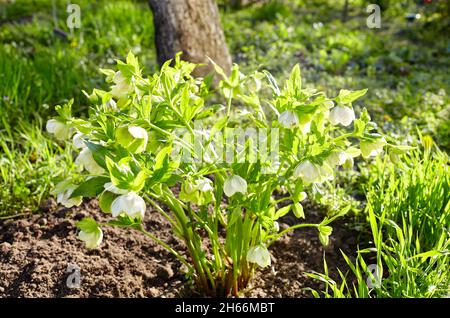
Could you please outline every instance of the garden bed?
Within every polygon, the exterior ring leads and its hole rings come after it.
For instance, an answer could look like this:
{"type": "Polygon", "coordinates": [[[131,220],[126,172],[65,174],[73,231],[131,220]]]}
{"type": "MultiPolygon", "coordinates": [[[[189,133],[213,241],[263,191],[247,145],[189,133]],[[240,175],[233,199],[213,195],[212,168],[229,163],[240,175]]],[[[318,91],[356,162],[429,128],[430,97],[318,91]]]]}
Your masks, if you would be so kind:
{"type": "MultiPolygon", "coordinates": [[[[80,207],[70,209],[60,208],[50,199],[43,209],[45,213],[34,215],[21,219],[3,221],[0,226],[0,297],[193,297],[198,296],[190,290],[186,280],[180,269],[181,263],[161,247],[155,244],[142,234],[129,229],[111,228],[104,228],[105,239],[99,249],[87,250],[82,242],[77,239],[75,222],[87,216],[92,216],[102,223],[110,218],[99,212],[97,202],[93,200],[84,202],[80,207]],[[66,272],[69,264],[77,265],[81,270],[81,281],[80,288],[68,288],[65,283],[72,272],[66,272]]],[[[321,288],[320,283],[306,276],[306,272],[323,271],[323,248],[318,240],[316,231],[311,229],[300,229],[279,240],[270,249],[272,257],[272,268],[258,271],[251,288],[244,294],[250,297],[311,297],[311,293],[303,289],[309,287],[316,289],[321,288]]],[[[343,265],[339,249],[349,254],[355,250],[356,238],[343,223],[335,222],[329,245],[326,249],[327,262],[331,271],[343,265]]],[[[168,224],[156,211],[147,211],[144,223],[148,230],[175,247],[178,251],[183,252],[183,243],[174,241],[168,224]]],[[[319,221],[322,217],[318,211],[307,209],[307,221],[319,221]]],[[[284,218],[281,223],[281,228],[295,221],[291,218],[284,218]]]]}

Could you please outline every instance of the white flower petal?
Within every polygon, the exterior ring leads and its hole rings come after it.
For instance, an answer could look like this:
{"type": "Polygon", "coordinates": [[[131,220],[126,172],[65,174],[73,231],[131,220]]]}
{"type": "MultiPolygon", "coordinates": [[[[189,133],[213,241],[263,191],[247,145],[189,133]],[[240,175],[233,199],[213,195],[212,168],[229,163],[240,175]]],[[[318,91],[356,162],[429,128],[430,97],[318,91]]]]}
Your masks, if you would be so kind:
{"type": "Polygon", "coordinates": [[[82,201],[82,196],[71,198],[70,197],[75,189],[76,187],[77,186],[72,186],[67,189],[57,194],[57,203],[59,203],[68,208],[80,205],[82,201]]]}
{"type": "Polygon", "coordinates": [[[370,141],[361,141],[360,143],[360,147],[362,155],[365,158],[373,157],[378,155],[379,154],[383,151],[383,147],[387,144],[385,138],[381,138],[377,140],[372,142],[370,141]]]}
{"type": "Polygon", "coordinates": [[[111,212],[114,217],[116,217],[122,213],[124,213],[134,218],[139,217],[143,218],[145,214],[146,206],[144,199],[142,198],[134,192],[129,192],[129,193],[121,195],[115,199],[112,203],[111,208],[111,212]]]}
{"type": "Polygon", "coordinates": [[[224,193],[229,197],[233,196],[235,193],[239,192],[243,194],[247,193],[247,184],[246,180],[241,177],[237,175],[232,175],[225,181],[224,186],[224,193]]]}
{"type": "Polygon", "coordinates": [[[84,136],[85,135],[79,132],[73,136],[72,142],[73,140],[73,145],[76,149],[80,149],[86,146],[83,140],[84,136]]]}
{"type": "Polygon", "coordinates": [[[94,159],[92,154],[86,146],[79,154],[76,159],[75,163],[82,168],[84,167],[86,170],[92,174],[94,174],[98,175],[103,173],[104,169],[100,166],[97,163],[94,159]]]}
{"type": "Polygon", "coordinates": [[[65,140],[69,138],[72,130],[71,131],[70,127],[59,121],[54,119],[50,119],[46,124],[46,128],[48,132],[54,134],[57,139],[61,140],[65,140]]]}
{"type": "Polygon", "coordinates": [[[146,130],[144,128],[137,126],[131,126],[127,128],[129,132],[134,138],[143,139],[148,139],[148,135],[146,130]]]}
{"type": "Polygon", "coordinates": [[[211,180],[207,178],[203,178],[196,181],[196,189],[197,189],[202,192],[205,192],[214,190],[213,185],[211,180]]]}
{"type": "Polygon", "coordinates": [[[350,156],[345,152],[341,151],[333,151],[328,157],[326,160],[329,165],[336,166],[343,165],[347,160],[350,156]]]}

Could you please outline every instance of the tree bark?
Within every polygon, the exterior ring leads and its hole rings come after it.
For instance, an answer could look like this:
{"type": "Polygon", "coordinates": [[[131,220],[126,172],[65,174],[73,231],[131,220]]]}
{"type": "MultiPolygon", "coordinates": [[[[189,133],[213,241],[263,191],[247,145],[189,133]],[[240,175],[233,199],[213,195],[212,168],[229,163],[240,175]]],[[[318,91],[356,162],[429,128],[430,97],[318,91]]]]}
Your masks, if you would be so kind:
{"type": "Polygon", "coordinates": [[[155,29],[155,38],[158,62],[162,65],[166,61],[173,58],[177,52],[182,52],[182,59],[195,63],[202,63],[207,64],[207,66],[195,68],[194,75],[199,76],[204,76],[212,70],[212,66],[208,60],[207,56],[224,69],[226,73],[229,73],[231,68],[231,59],[222,29],[220,23],[220,18],[217,5],[214,0],[148,0],[153,13],[155,29]]]}

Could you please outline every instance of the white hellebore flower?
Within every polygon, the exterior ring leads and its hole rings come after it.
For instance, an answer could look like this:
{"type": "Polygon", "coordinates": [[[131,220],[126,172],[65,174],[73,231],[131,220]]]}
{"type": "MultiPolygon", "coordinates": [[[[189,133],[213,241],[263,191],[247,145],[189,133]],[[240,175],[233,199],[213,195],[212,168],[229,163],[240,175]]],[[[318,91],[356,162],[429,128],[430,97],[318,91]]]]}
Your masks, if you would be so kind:
{"type": "Polygon", "coordinates": [[[288,110],[287,110],[280,114],[279,119],[279,123],[286,128],[293,128],[299,125],[299,120],[297,115],[295,112],[288,110]]]}
{"type": "Polygon", "coordinates": [[[362,155],[364,158],[373,157],[379,154],[383,151],[383,147],[386,145],[386,141],[384,137],[374,141],[361,141],[360,143],[360,147],[362,155]]]}
{"type": "Polygon", "coordinates": [[[321,174],[319,168],[308,160],[306,160],[298,165],[295,169],[293,174],[295,178],[299,178],[299,177],[307,184],[320,181],[321,174]]]}
{"type": "Polygon", "coordinates": [[[146,210],[146,205],[144,199],[138,195],[134,192],[129,192],[129,193],[121,195],[115,199],[112,203],[111,208],[111,212],[114,217],[116,217],[122,213],[124,213],[134,218],[139,217],[143,218],[146,210]]]}
{"type": "Polygon", "coordinates": [[[224,183],[224,190],[225,194],[229,197],[233,196],[235,193],[239,192],[243,194],[247,193],[247,184],[246,180],[241,177],[237,175],[231,175],[224,183]]]}
{"type": "Polygon", "coordinates": [[[350,125],[355,118],[355,114],[353,109],[349,107],[341,106],[336,106],[331,110],[329,120],[330,118],[330,122],[334,125],[341,124],[344,126],[346,126],[350,125]]]}
{"type": "Polygon", "coordinates": [[[90,150],[86,147],[82,149],[82,150],[79,154],[75,160],[75,162],[81,169],[85,168],[89,173],[98,175],[99,174],[103,174],[104,170],[101,166],[100,167],[94,159],[92,154],[90,150]]]}
{"type": "Polygon", "coordinates": [[[80,196],[72,198],[70,198],[73,192],[76,188],[76,186],[72,186],[57,194],[57,203],[59,203],[68,208],[80,205],[82,201],[82,197],[80,196]]]}
{"type": "Polygon", "coordinates": [[[46,130],[50,133],[55,135],[55,137],[59,140],[65,140],[69,138],[71,133],[71,131],[70,127],[59,121],[55,119],[51,119],[47,121],[46,126],[46,130]]]}
{"type": "Polygon", "coordinates": [[[254,246],[249,249],[247,253],[246,258],[247,262],[254,263],[258,264],[261,267],[271,266],[271,261],[270,254],[266,247],[262,245],[257,245],[259,246],[254,246]]]}
{"type": "Polygon", "coordinates": [[[103,237],[103,232],[101,228],[97,228],[97,230],[92,232],[88,232],[80,231],[78,234],[78,238],[83,241],[85,242],[87,248],[91,249],[96,247],[99,246],[102,241],[103,237]]]}
{"type": "Polygon", "coordinates": [[[117,71],[112,81],[116,84],[111,87],[111,94],[115,97],[120,99],[125,97],[132,91],[132,87],[129,83],[127,79],[124,77],[120,71],[117,71]]]}
{"type": "Polygon", "coordinates": [[[104,189],[107,191],[111,192],[115,194],[121,195],[124,194],[126,194],[130,191],[123,189],[121,189],[117,187],[111,182],[108,182],[104,184],[104,189]]]}
{"type": "Polygon", "coordinates": [[[72,141],[73,145],[76,149],[80,149],[86,147],[86,146],[83,140],[84,134],[77,132],[73,137],[72,141]]]}

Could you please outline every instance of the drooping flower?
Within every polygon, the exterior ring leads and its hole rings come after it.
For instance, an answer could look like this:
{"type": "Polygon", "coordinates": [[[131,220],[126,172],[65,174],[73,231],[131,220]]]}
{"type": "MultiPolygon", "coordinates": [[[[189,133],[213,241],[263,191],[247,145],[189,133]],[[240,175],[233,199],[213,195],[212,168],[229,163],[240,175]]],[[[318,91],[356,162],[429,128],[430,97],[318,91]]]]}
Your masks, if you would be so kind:
{"type": "Polygon", "coordinates": [[[362,140],[360,143],[360,147],[362,155],[365,158],[373,157],[378,155],[379,154],[383,151],[383,147],[386,145],[386,141],[384,137],[373,141],[366,141],[362,140]]]}
{"type": "Polygon", "coordinates": [[[257,245],[259,246],[254,246],[249,249],[247,253],[246,258],[247,262],[254,263],[258,264],[259,266],[265,268],[263,267],[269,266],[271,265],[271,261],[270,254],[266,247],[262,245],[257,245]]]}
{"type": "Polygon", "coordinates": [[[279,123],[284,127],[290,129],[295,127],[298,126],[299,122],[299,120],[297,114],[294,112],[289,110],[285,110],[287,111],[282,112],[279,117],[279,123]]]}
{"type": "Polygon", "coordinates": [[[148,135],[147,131],[143,128],[138,126],[121,126],[116,131],[116,138],[117,142],[129,151],[133,153],[141,153],[146,149],[148,140],[148,135]]]}
{"type": "Polygon", "coordinates": [[[355,118],[355,114],[353,109],[349,107],[343,106],[336,106],[330,111],[330,115],[329,117],[330,121],[333,125],[342,124],[343,126],[347,126],[350,125],[355,118]]]}
{"type": "Polygon", "coordinates": [[[143,218],[145,214],[146,206],[144,199],[138,195],[134,192],[129,192],[129,193],[121,195],[115,199],[112,203],[111,208],[111,212],[114,217],[116,217],[122,213],[124,213],[134,218],[139,217],[143,218]]]}
{"type": "Polygon", "coordinates": [[[54,134],[55,137],[59,140],[66,140],[70,137],[71,131],[70,127],[63,123],[55,119],[51,119],[47,121],[46,125],[46,129],[49,133],[54,134]]]}
{"type": "Polygon", "coordinates": [[[76,188],[76,186],[69,186],[69,187],[65,189],[57,194],[57,203],[59,203],[68,208],[80,205],[82,201],[82,197],[80,196],[72,198],[70,198],[73,192],[76,188]]]}
{"type": "Polygon", "coordinates": [[[92,174],[94,174],[98,175],[103,173],[104,169],[95,161],[91,152],[86,146],[79,154],[75,160],[75,162],[81,169],[85,168],[86,170],[92,174]]]}
{"type": "Polygon", "coordinates": [[[73,137],[72,141],[74,148],[79,149],[86,147],[86,146],[83,140],[84,134],[77,132],[73,137]]]}
{"type": "Polygon", "coordinates": [[[302,134],[306,134],[310,132],[311,122],[312,121],[309,121],[303,124],[300,124],[301,129],[302,133],[302,134]]]}
{"type": "Polygon", "coordinates": [[[87,232],[81,231],[78,234],[78,238],[86,243],[86,247],[90,249],[98,247],[101,243],[103,238],[103,231],[98,226],[95,231],[91,232],[87,232]]]}
{"type": "Polygon", "coordinates": [[[130,84],[128,80],[124,77],[120,71],[117,71],[112,81],[116,84],[111,87],[111,94],[118,99],[126,97],[128,94],[132,92],[133,88],[130,84]]]}
{"type": "Polygon", "coordinates": [[[319,168],[308,160],[306,160],[299,164],[295,169],[293,174],[295,178],[301,178],[305,184],[309,184],[311,183],[320,181],[321,176],[319,168]]]}
{"type": "Polygon", "coordinates": [[[239,192],[243,194],[247,193],[247,183],[245,179],[237,175],[231,175],[224,183],[224,190],[225,194],[229,197],[233,196],[235,193],[239,192]]]}

